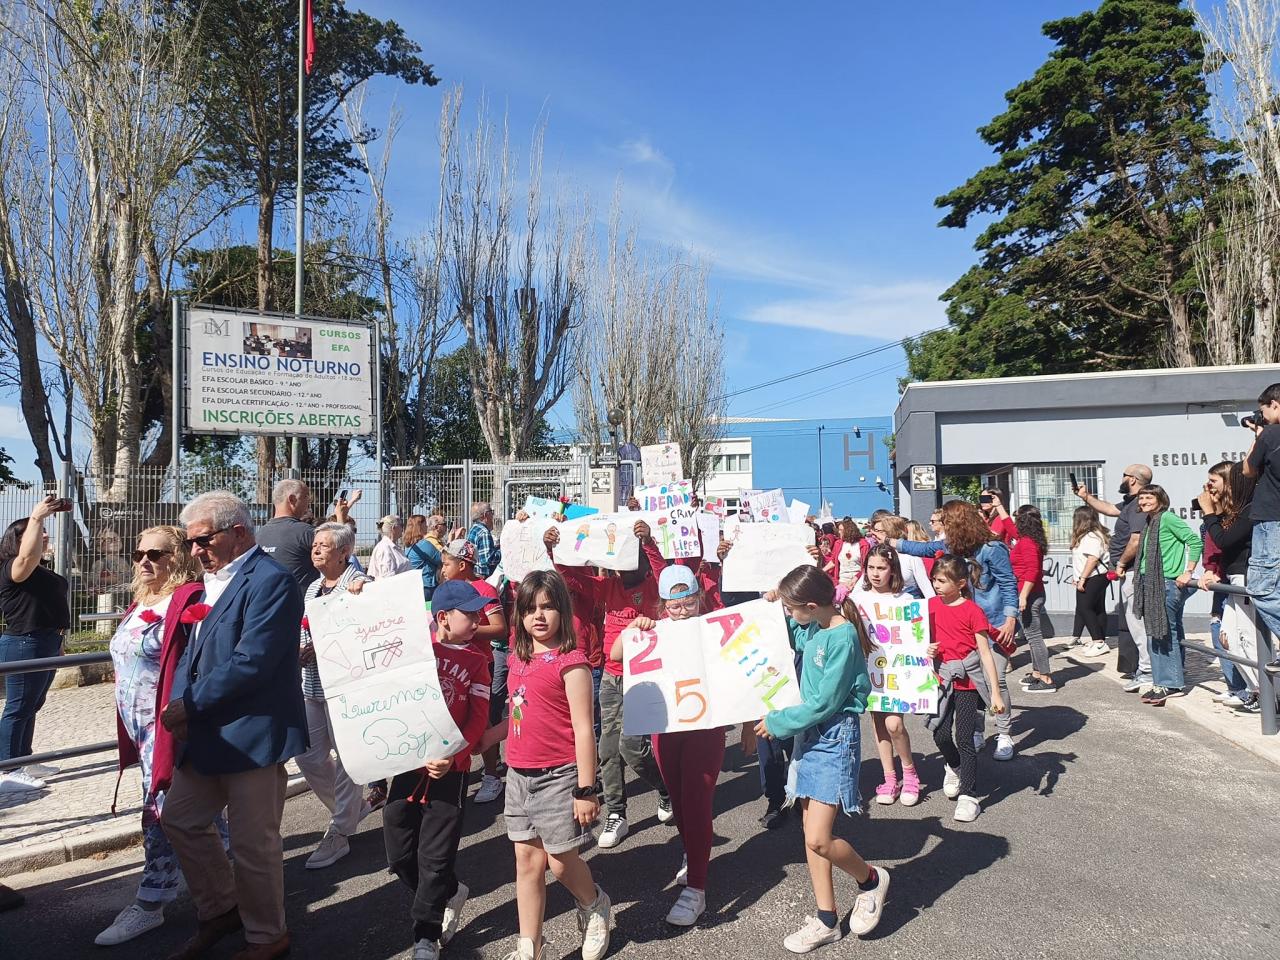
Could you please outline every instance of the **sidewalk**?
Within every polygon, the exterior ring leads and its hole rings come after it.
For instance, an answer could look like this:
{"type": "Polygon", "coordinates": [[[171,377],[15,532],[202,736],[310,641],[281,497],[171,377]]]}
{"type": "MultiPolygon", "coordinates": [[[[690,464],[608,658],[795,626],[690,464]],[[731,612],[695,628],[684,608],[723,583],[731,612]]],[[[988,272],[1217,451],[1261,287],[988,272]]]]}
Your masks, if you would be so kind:
{"type": "MultiPolygon", "coordinates": [[[[46,779],[47,789],[37,792],[0,795],[0,877],[79,859],[141,843],[140,810],[141,790],[140,771],[136,765],[126,770],[120,782],[116,817],[110,811],[117,780],[117,757],[114,751],[60,761],[60,773],[46,779]]],[[[47,702],[38,715],[34,751],[41,752],[113,739],[116,731],[113,683],[49,691],[47,702]]],[[[294,765],[290,764],[290,797],[306,788],[294,765]]]]}

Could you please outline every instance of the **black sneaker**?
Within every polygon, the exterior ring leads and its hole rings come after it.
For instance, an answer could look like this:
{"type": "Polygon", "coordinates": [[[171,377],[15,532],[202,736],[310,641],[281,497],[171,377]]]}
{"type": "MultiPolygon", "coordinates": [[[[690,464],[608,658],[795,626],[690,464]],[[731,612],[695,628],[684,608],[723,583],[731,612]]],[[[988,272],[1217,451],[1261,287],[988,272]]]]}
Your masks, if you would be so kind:
{"type": "Polygon", "coordinates": [[[1023,690],[1028,693],[1056,693],[1058,688],[1056,684],[1052,683],[1047,683],[1042,680],[1037,678],[1030,683],[1023,685],[1023,690]]]}
{"type": "Polygon", "coordinates": [[[659,796],[657,803],[657,819],[659,823],[664,824],[670,823],[674,821],[675,817],[671,801],[669,797],[659,796]]]}
{"type": "Polygon", "coordinates": [[[1240,712],[1254,714],[1260,713],[1260,703],[1257,693],[1250,693],[1244,700],[1242,704],[1234,709],[1240,712]]]}
{"type": "Polygon", "coordinates": [[[769,830],[780,828],[785,823],[786,813],[784,809],[777,807],[769,807],[763,816],[759,818],[760,825],[769,830]]]}
{"type": "Polygon", "coordinates": [[[1166,687],[1155,686],[1142,696],[1141,701],[1149,705],[1163,706],[1171,692],[1166,687]]]}

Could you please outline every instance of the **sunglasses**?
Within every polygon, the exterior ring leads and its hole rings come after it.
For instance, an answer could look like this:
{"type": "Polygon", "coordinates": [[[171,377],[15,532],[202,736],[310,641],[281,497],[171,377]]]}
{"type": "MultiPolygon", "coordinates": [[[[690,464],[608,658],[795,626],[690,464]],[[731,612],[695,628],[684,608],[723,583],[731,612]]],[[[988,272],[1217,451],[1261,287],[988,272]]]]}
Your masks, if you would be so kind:
{"type": "Polygon", "coordinates": [[[219,535],[232,529],[235,525],[234,524],[203,535],[189,538],[185,538],[183,542],[187,551],[197,545],[204,549],[208,549],[213,539],[219,535]]]}
{"type": "Polygon", "coordinates": [[[173,551],[169,550],[155,549],[150,549],[146,550],[135,550],[132,554],[132,559],[133,563],[140,563],[144,557],[153,563],[157,562],[163,557],[172,555],[173,551]]]}

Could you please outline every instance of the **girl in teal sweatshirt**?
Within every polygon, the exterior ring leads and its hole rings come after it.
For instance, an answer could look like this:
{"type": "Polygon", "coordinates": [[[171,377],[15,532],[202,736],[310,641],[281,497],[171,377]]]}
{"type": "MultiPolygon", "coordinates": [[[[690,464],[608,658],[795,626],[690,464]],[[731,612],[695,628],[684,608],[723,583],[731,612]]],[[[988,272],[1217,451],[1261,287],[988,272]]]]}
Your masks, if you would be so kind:
{"type": "Polygon", "coordinates": [[[888,870],[868,865],[850,844],[832,834],[838,810],[851,814],[859,812],[860,716],[864,711],[871,687],[865,656],[872,648],[865,626],[852,604],[816,566],[804,565],[788,573],[775,592],[790,614],[788,622],[797,651],[802,654],[801,704],[769,713],[757,726],[756,735],[769,738],[795,736],[796,745],[788,785],[789,796],[800,803],[803,816],[807,863],[818,909],[799,930],[785,938],[784,946],[794,953],[806,953],[841,938],[833,881],[833,863],[854,878],[860,888],[850,918],[850,932],[866,935],[878,924],[889,882],[888,870]]]}

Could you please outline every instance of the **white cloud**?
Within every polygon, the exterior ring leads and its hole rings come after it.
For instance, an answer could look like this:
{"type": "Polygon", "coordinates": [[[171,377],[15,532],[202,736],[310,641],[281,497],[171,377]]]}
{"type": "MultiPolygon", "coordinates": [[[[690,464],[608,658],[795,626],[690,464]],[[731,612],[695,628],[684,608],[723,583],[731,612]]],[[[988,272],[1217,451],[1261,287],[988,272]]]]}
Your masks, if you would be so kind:
{"type": "Polygon", "coordinates": [[[633,165],[654,166],[668,172],[673,172],[674,166],[664,153],[659,149],[646,137],[635,139],[629,139],[622,142],[616,149],[616,153],[626,162],[633,165]]]}
{"type": "Polygon", "coordinates": [[[892,284],[855,286],[837,298],[794,298],[762,303],[746,311],[742,318],[757,323],[815,329],[839,334],[892,340],[918,333],[945,323],[944,305],[937,299],[947,285],[923,281],[892,284]]]}

